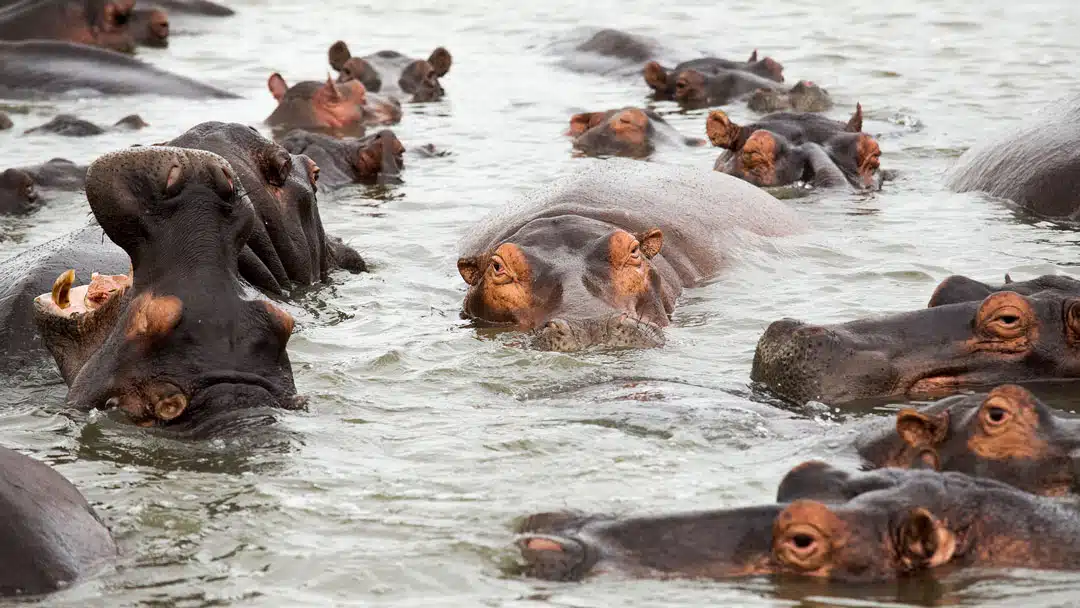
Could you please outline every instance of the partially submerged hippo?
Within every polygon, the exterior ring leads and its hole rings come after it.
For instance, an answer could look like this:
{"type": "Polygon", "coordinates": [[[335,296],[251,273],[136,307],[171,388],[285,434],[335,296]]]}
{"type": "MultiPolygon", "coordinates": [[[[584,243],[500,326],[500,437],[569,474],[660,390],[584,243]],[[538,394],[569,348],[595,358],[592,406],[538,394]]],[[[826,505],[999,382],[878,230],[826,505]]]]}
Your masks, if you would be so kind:
{"type": "Polygon", "coordinates": [[[1076,475],[1080,444],[1080,420],[1062,417],[1024,388],[1014,385],[1001,385],[986,393],[953,396],[923,407],[902,409],[895,417],[894,424],[883,432],[860,437],[856,442],[859,454],[869,467],[927,468],[943,471],[954,471],[998,480],[1029,492],[1046,495],[1061,495],[1080,492],[1080,478],[1076,475]]]}
{"type": "Polygon", "coordinates": [[[42,594],[66,588],[106,567],[117,556],[117,547],[109,531],[94,510],[75,486],[49,466],[9,449],[0,447],[0,545],[5,566],[0,572],[0,596],[24,596],[42,594]]]}
{"type": "Polygon", "coordinates": [[[0,6],[0,40],[11,41],[38,40],[58,40],[102,47],[125,53],[132,53],[135,49],[135,42],[128,25],[136,0],[24,0],[0,6]]]}
{"type": "Polygon", "coordinates": [[[745,98],[759,89],[782,89],[783,85],[771,80],[746,71],[738,70],[721,70],[714,73],[707,73],[692,69],[684,69],[675,77],[674,88],[671,98],[685,109],[697,109],[725,105],[735,100],[745,98]]]}
{"type": "Polygon", "coordinates": [[[880,168],[880,147],[874,138],[864,133],[839,132],[835,134],[823,143],[804,141],[798,146],[779,133],[759,128],[750,135],[740,149],[723,153],[716,162],[714,169],[740,178],[758,186],[781,186],[800,182],[819,187],[833,187],[849,184],[859,190],[879,190],[884,176],[880,168]]]}
{"type": "Polygon", "coordinates": [[[15,125],[7,113],[0,111],[0,131],[11,129],[15,125]]]}
{"type": "Polygon", "coordinates": [[[667,325],[681,291],[715,275],[725,267],[729,250],[745,244],[747,235],[776,236],[798,231],[801,225],[795,213],[767,193],[726,175],[612,159],[578,174],[555,181],[486,219],[463,240],[457,269],[469,287],[463,304],[464,314],[479,321],[537,332],[533,344],[542,349],[569,351],[596,345],[623,347],[652,347],[664,343],[662,327],[667,325]]]}
{"type": "Polygon", "coordinates": [[[1042,216],[1075,220],[1080,218],[1080,109],[1078,97],[1074,95],[1037,111],[1033,116],[1037,117],[973,147],[963,154],[946,177],[946,187],[957,192],[979,191],[1011,200],[1021,207],[1042,216]]]}
{"type": "Polygon", "coordinates": [[[391,183],[397,181],[404,166],[404,147],[392,131],[386,129],[375,134],[360,138],[337,138],[322,134],[299,130],[290,131],[279,143],[292,154],[302,154],[312,159],[319,168],[319,184],[321,188],[334,188],[354,183],[391,183]]]}
{"type": "MultiPolygon", "coordinates": [[[[702,94],[707,87],[702,84],[707,77],[728,75],[731,71],[740,72],[756,77],[746,81],[760,83],[762,79],[777,83],[784,83],[783,66],[769,56],[759,60],[756,48],[746,62],[739,62],[713,57],[701,58],[680,63],[673,68],[667,68],[654,61],[648,62],[643,69],[643,76],[646,82],[653,90],[655,99],[672,99],[679,100],[680,96],[687,97],[693,94],[702,94]],[[690,77],[691,71],[698,76],[690,77]],[[691,87],[697,90],[690,91],[691,87]]],[[[727,81],[718,81],[712,88],[719,92],[724,82],[729,89],[736,85],[737,80],[728,76],[727,81]]],[[[771,88],[771,84],[765,84],[766,88],[771,88]]],[[[750,92],[753,88],[744,91],[750,92]]]]}
{"type": "MultiPolygon", "coordinates": [[[[45,133],[73,137],[82,137],[99,135],[105,133],[106,129],[88,121],[69,114],[60,114],[46,123],[26,130],[23,134],[45,133]]],[[[134,114],[123,117],[111,127],[119,129],[139,130],[149,125],[139,115],[134,114]]]]}
{"type": "Polygon", "coordinates": [[[91,164],[87,177],[87,199],[101,229],[130,256],[132,275],[95,275],[86,287],[73,288],[73,272],[62,273],[50,291],[34,299],[35,322],[69,389],[67,403],[77,409],[119,410],[140,426],[170,426],[193,430],[244,410],[271,407],[294,409],[302,405],[296,394],[286,347],[294,325],[291,316],[267,300],[245,300],[236,263],[258,219],[238,175],[224,158],[212,152],[152,145],[110,153],[91,164]]]}
{"type": "Polygon", "coordinates": [[[325,132],[338,136],[346,135],[363,136],[366,125],[393,124],[399,121],[402,114],[400,105],[396,100],[381,98],[368,94],[363,84],[358,81],[336,83],[328,77],[326,82],[304,81],[290,87],[279,73],[273,73],[268,80],[268,88],[279,104],[265,122],[276,130],[285,131],[296,129],[325,132]]]}
{"type": "Polygon", "coordinates": [[[577,46],[576,50],[620,59],[624,59],[638,63],[645,62],[654,56],[657,51],[655,42],[648,38],[613,29],[601,29],[584,42],[577,46]]]}
{"type": "Polygon", "coordinates": [[[27,213],[36,209],[45,202],[42,196],[42,190],[76,191],[82,188],[85,180],[86,167],[77,165],[68,160],[57,158],[40,165],[8,169],[0,173],[0,214],[12,214],[27,213]]]}
{"type": "Polygon", "coordinates": [[[825,326],[810,325],[790,318],[772,322],[758,343],[750,377],[784,398],[800,403],[813,400],[835,405],[857,400],[887,397],[943,396],[965,389],[1029,380],[1080,378],[1080,359],[1073,345],[1080,341],[1080,281],[1061,277],[1042,277],[1032,281],[991,286],[963,277],[949,277],[938,287],[926,309],[825,326]]]}
{"type": "Polygon", "coordinates": [[[234,94],[160,69],[128,56],[92,46],[63,42],[34,40],[23,42],[0,42],[0,63],[4,68],[0,73],[0,95],[21,98],[86,89],[94,90],[107,95],[126,95],[149,94],[189,98],[237,98],[234,94]]]}
{"type": "Polygon", "coordinates": [[[884,581],[923,572],[930,573],[945,566],[1080,570],[1080,516],[1068,507],[991,480],[972,478],[962,474],[896,470],[852,475],[815,461],[796,467],[779,486],[779,504],[651,517],[621,518],[564,513],[543,513],[526,518],[516,529],[527,575],[550,580],[579,580],[595,572],[616,572],[634,577],[719,579],[766,575],[793,575],[851,582],[884,581]]]}
{"type": "Polygon", "coordinates": [[[144,8],[140,7],[132,11],[129,27],[137,45],[155,48],[167,48],[170,29],[167,11],[157,7],[144,8]]]}
{"type": "Polygon", "coordinates": [[[658,146],[696,146],[705,144],[703,140],[681,136],[664,118],[650,110],[628,107],[600,112],[579,113],[571,117],[569,129],[566,134],[573,137],[573,147],[582,154],[593,156],[621,156],[637,158],[644,158],[652,154],[658,146]]]}
{"type": "Polygon", "coordinates": [[[799,81],[789,91],[776,87],[760,88],[750,94],[747,100],[747,107],[753,111],[763,114],[784,111],[809,112],[823,112],[833,108],[833,103],[829,94],[824,88],[810,81],[799,81]]]}
{"type": "Polygon", "coordinates": [[[706,120],[706,133],[711,143],[715,146],[734,151],[739,151],[754,132],[760,130],[767,130],[781,135],[793,144],[797,145],[807,141],[820,144],[824,144],[839,133],[858,133],[862,131],[863,117],[861,104],[857,104],[854,112],[847,122],[836,121],[815,113],[801,112],[784,112],[772,113],[748,125],[739,125],[732,121],[723,110],[711,110],[706,120]]]}
{"type": "Polygon", "coordinates": [[[449,72],[452,62],[451,54],[444,47],[437,47],[426,60],[410,58],[396,51],[385,50],[363,57],[353,57],[345,41],[336,41],[328,51],[329,62],[332,68],[339,72],[339,82],[360,81],[369,92],[404,97],[413,102],[437,101],[445,94],[439,80],[449,72]]]}

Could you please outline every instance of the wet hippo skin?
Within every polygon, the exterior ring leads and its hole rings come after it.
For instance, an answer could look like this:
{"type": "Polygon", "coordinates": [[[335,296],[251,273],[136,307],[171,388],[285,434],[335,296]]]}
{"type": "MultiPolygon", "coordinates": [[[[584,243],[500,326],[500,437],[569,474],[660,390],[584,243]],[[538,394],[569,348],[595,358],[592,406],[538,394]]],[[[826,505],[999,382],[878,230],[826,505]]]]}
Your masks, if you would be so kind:
{"type": "Polygon", "coordinates": [[[1080,355],[1074,345],[1080,340],[1080,282],[1062,277],[1044,277],[1033,281],[992,286],[961,277],[950,277],[937,287],[926,309],[825,326],[813,325],[787,318],[771,323],[758,343],[750,377],[784,398],[801,403],[812,399],[838,405],[854,400],[898,396],[945,396],[966,388],[990,387],[1004,382],[1080,378],[1080,355]]]}
{"type": "Polygon", "coordinates": [[[86,167],[77,165],[65,159],[53,159],[40,165],[8,169],[0,173],[0,213],[9,214],[30,213],[46,202],[42,191],[75,191],[81,189],[85,179],[86,167]]]}
{"type": "Polygon", "coordinates": [[[769,113],[789,110],[799,112],[822,112],[831,109],[833,105],[830,95],[824,88],[810,81],[798,81],[789,91],[778,87],[760,88],[750,94],[747,100],[748,109],[760,113],[769,113]]]}
{"type": "Polygon", "coordinates": [[[442,98],[444,91],[439,80],[449,72],[452,62],[451,54],[444,47],[437,47],[426,60],[410,58],[396,51],[384,50],[362,57],[353,57],[345,42],[338,41],[329,48],[328,55],[331,67],[339,73],[339,82],[360,81],[370,93],[380,93],[416,102],[436,101],[442,98]]]}
{"type": "Polygon", "coordinates": [[[150,0],[144,4],[162,8],[173,14],[195,15],[224,17],[234,15],[236,11],[224,5],[206,0],[150,0]]]}
{"type": "Polygon", "coordinates": [[[103,49],[73,43],[35,40],[24,42],[0,42],[0,95],[17,98],[37,97],[81,89],[95,90],[107,95],[125,95],[152,94],[188,98],[237,98],[235,94],[157,68],[131,57],[103,49]]]}
{"type": "Polygon", "coordinates": [[[622,156],[634,158],[645,158],[652,154],[658,146],[670,146],[703,145],[704,141],[700,139],[683,137],[659,115],[652,111],[633,107],[599,112],[580,113],[571,117],[569,129],[566,134],[572,136],[574,149],[582,154],[592,156],[622,156]]]}
{"type": "Polygon", "coordinates": [[[811,141],[795,144],[783,135],[766,129],[756,129],[738,150],[725,152],[717,160],[713,168],[761,187],[786,185],[801,182],[818,187],[833,187],[848,184],[860,190],[880,190],[883,179],[880,163],[881,150],[877,142],[870,136],[862,133],[838,132],[821,144],[811,141]]]}
{"type": "Polygon", "coordinates": [[[131,53],[136,47],[129,25],[135,0],[22,0],[0,4],[0,40],[12,41],[35,40],[58,40],[98,46],[120,52],[131,53]]]}
{"type": "Polygon", "coordinates": [[[861,104],[857,104],[854,112],[847,122],[833,120],[815,113],[801,112],[780,112],[767,115],[747,125],[739,125],[733,122],[723,110],[711,110],[706,120],[706,132],[711,143],[715,146],[734,151],[740,150],[752,134],[758,130],[767,130],[782,136],[795,145],[808,141],[819,144],[824,144],[837,134],[847,132],[858,133],[862,131],[863,116],[861,104]]]}
{"type": "Polygon", "coordinates": [[[291,153],[306,155],[314,161],[320,169],[318,182],[320,187],[330,189],[354,183],[394,183],[400,181],[400,174],[404,167],[403,157],[405,148],[391,130],[383,130],[378,133],[360,138],[335,138],[327,135],[300,130],[295,130],[288,133],[281,141],[281,145],[291,153]]]}
{"type": "Polygon", "coordinates": [[[792,211],[763,191],[727,176],[612,159],[599,166],[559,180],[520,199],[480,223],[463,242],[457,268],[468,286],[463,309],[469,318],[523,330],[536,330],[533,346],[551,350],[576,350],[593,345],[624,347],[648,347],[663,344],[662,327],[666,325],[682,290],[718,274],[725,266],[730,249],[746,241],[735,236],[736,230],[767,237],[800,231],[802,223],[792,211]]]}
{"type": "Polygon", "coordinates": [[[0,573],[0,596],[28,595],[41,594],[67,587],[105,567],[117,554],[117,548],[109,531],[76,487],[49,466],[6,448],[0,446],[0,545],[5,566],[0,573]]]}
{"type": "Polygon", "coordinates": [[[336,83],[329,78],[326,82],[304,81],[290,87],[280,74],[273,73],[268,80],[268,89],[279,104],[265,122],[279,132],[283,133],[295,129],[322,132],[336,136],[363,136],[367,125],[392,124],[400,121],[402,113],[400,103],[368,93],[364,85],[358,81],[336,83]]]}
{"type": "MultiPolygon", "coordinates": [[[[98,135],[105,133],[107,129],[90,122],[68,114],[62,114],[55,117],[46,123],[26,130],[23,134],[46,133],[74,137],[82,137],[98,135]]],[[[138,114],[133,114],[120,119],[111,128],[136,130],[149,126],[138,114]]]]}
{"type": "Polygon", "coordinates": [[[155,48],[167,48],[168,40],[170,30],[168,16],[165,10],[155,7],[145,8],[141,6],[133,10],[129,26],[133,37],[137,45],[155,48]]]}
{"type": "MultiPolygon", "coordinates": [[[[684,82],[680,85],[680,80],[686,72],[694,72],[704,77],[721,75],[733,71],[745,72],[758,78],[783,83],[783,66],[770,56],[759,60],[755,49],[747,61],[739,62],[713,57],[701,58],[680,63],[673,68],[667,68],[654,61],[647,63],[643,69],[643,75],[647,85],[652,88],[656,99],[678,99],[680,88],[686,88],[688,83],[684,82]]],[[[765,84],[766,88],[771,88],[771,85],[765,84]]],[[[756,79],[750,79],[755,82],[761,82],[756,79]]]]}

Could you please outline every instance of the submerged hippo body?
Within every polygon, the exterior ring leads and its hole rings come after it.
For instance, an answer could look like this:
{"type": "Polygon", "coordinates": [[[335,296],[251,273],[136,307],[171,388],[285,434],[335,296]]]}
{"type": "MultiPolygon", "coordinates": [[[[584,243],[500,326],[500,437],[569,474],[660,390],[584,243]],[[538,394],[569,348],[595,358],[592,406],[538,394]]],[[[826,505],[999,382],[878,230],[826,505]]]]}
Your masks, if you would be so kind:
{"type": "Polygon", "coordinates": [[[574,350],[596,344],[635,347],[660,345],[663,341],[662,328],[668,321],[681,290],[716,275],[727,265],[729,255],[758,236],[776,236],[798,231],[801,225],[795,213],[765,192],[727,176],[612,159],[578,174],[560,179],[486,219],[462,242],[458,270],[469,286],[463,312],[474,319],[538,332],[534,345],[551,350],[574,350]]]}
{"type": "Polygon", "coordinates": [[[437,47],[426,60],[413,59],[396,51],[384,50],[362,57],[353,57],[345,42],[339,40],[330,47],[328,54],[331,67],[340,73],[339,82],[360,81],[369,92],[393,96],[415,102],[438,101],[445,94],[439,80],[449,72],[452,62],[451,54],[444,47],[437,47]]]}
{"type": "Polygon", "coordinates": [[[18,0],[0,3],[0,40],[13,41],[36,40],[57,40],[97,46],[127,53],[134,52],[135,44],[129,25],[135,0],[18,0]]]}
{"type": "Polygon", "coordinates": [[[82,188],[85,181],[86,167],[77,165],[68,160],[56,158],[40,165],[9,169],[0,173],[0,213],[9,214],[28,213],[38,208],[46,202],[42,191],[76,191],[82,188]]]}
{"type": "Polygon", "coordinates": [[[391,130],[386,130],[361,138],[337,138],[322,134],[299,130],[295,130],[288,133],[281,141],[281,145],[292,154],[302,154],[312,159],[319,168],[319,188],[331,189],[354,183],[392,183],[399,180],[399,176],[404,166],[403,157],[405,148],[391,130]]]}
{"type": "Polygon", "coordinates": [[[758,343],[750,378],[795,403],[816,400],[835,405],[858,400],[891,397],[945,396],[961,390],[1012,382],[1080,377],[1080,284],[1079,280],[1049,276],[1030,281],[992,286],[963,277],[949,277],[936,289],[928,308],[827,326],[812,325],[789,318],[771,323],[758,343]]]}
{"type": "Polygon", "coordinates": [[[128,56],[102,49],[79,44],[49,41],[29,41],[25,42],[0,42],[0,96],[23,98],[62,93],[74,90],[94,90],[106,95],[128,95],[151,94],[188,98],[237,98],[235,94],[157,68],[128,56]]]}
{"type": "MultiPolygon", "coordinates": [[[[48,122],[25,131],[24,134],[45,133],[73,137],[83,137],[99,135],[105,133],[107,129],[88,121],[69,114],[59,114],[48,122]]],[[[111,128],[136,130],[149,126],[138,114],[133,114],[120,119],[111,128]]]]}
{"type": "Polygon", "coordinates": [[[94,574],[116,557],[117,547],[109,531],[76,487],[49,466],[6,448],[0,447],[0,546],[5,566],[0,574],[0,596],[41,594],[68,587],[78,580],[94,574]]]}
{"type": "Polygon", "coordinates": [[[636,158],[644,158],[652,154],[658,147],[667,146],[677,147],[703,145],[703,140],[682,136],[658,114],[650,110],[628,107],[609,111],[575,114],[570,120],[570,127],[566,134],[573,137],[573,146],[576,151],[588,156],[622,156],[636,158]]]}
{"type": "Polygon", "coordinates": [[[962,155],[946,177],[946,187],[957,192],[980,191],[998,197],[1009,199],[1021,207],[1042,216],[1075,219],[1080,217],[1080,109],[1076,96],[1058,102],[1036,112],[1037,117],[973,147],[962,155]]]}
{"type": "Polygon", "coordinates": [[[584,42],[575,47],[576,51],[586,52],[619,59],[623,59],[637,63],[645,62],[657,54],[657,46],[654,40],[614,29],[603,29],[598,31],[584,42]]]}
{"type": "Polygon", "coordinates": [[[770,57],[759,60],[756,49],[747,61],[741,62],[712,57],[701,58],[680,63],[673,68],[667,68],[654,61],[648,62],[643,69],[643,75],[647,85],[652,88],[656,99],[671,99],[680,100],[680,96],[687,97],[690,88],[697,84],[698,94],[704,89],[713,89],[713,94],[718,97],[722,94],[732,97],[751,92],[758,86],[773,88],[776,83],[783,83],[783,65],[770,57]],[[743,80],[738,75],[726,76],[732,72],[739,72],[753,77],[743,80]],[[724,76],[725,79],[707,83],[708,77],[724,76]],[[740,94],[735,91],[741,86],[743,90],[740,94]],[[727,91],[721,91],[725,86],[727,91]]]}
{"type": "Polygon", "coordinates": [[[764,114],[784,111],[807,112],[823,112],[833,108],[833,103],[830,96],[826,90],[818,85],[808,81],[800,81],[789,90],[776,87],[760,88],[750,94],[747,100],[747,107],[753,111],[764,114]]]}
{"type": "Polygon", "coordinates": [[[949,566],[1080,570],[1080,516],[1066,506],[992,480],[972,478],[962,474],[895,470],[853,474],[811,461],[794,468],[779,485],[778,504],[662,516],[621,519],[565,513],[540,513],[524,520],[517,543],[525,561],[525,574],[550,580],[579,580],[595,572],[615,571],[635,577],[720,579],[768,574],[804,576],[850,582],[885,581],[949,566]]]}

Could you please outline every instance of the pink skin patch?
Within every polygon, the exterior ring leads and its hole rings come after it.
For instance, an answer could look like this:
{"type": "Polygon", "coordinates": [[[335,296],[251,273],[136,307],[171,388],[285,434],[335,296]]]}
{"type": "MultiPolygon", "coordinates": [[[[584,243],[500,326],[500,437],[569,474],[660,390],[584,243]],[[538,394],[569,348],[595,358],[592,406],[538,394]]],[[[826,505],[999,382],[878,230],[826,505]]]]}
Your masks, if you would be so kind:
{"type": "Polygon", "coordinates": [[[35,300],[43,311],[56,316],[65,318],[89,313],[98,309],[113,296],[126,290],[132,283],[132,275],[102,275],[98,273],[93,273],[90,284],[71,288],[67,291],[68,305],[62,309],[55,301],[51,292],[40,295],[35,300]]]}
{"type": "Polygon", "coordinates": [[[548,539],[538,538],[534,538],[527,542],[526,547],[531,550],[542,551],[563,551],[562,546],[556,542],[548,539]]]}

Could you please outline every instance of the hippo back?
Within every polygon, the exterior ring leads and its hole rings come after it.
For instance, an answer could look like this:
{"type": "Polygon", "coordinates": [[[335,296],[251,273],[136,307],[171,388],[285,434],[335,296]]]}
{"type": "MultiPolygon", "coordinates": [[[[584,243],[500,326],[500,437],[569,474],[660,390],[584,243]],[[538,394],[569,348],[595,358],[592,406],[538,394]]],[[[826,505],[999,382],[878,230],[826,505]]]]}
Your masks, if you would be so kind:
{"type": "Polygon", "coordinates": [[[1076,217],[1080,207],[1080,97],[1074,96],[1054,103],[1037,113],[1038,119],[1019,126],[971,148],[961,156],[946,178],[947,187],[958,192],[981,191],[997,197],[1010,199],[1024,208],[1046,217],[1076,217]]]}
{"type": "Polygon", "coordinates": [[[491,250],[532,220],[567,215],[582,216],[609,223],[633,233],[659,227],[664,235],[663,256],[676,270],[685,284],[692,285],[716,275],[735,252],[760,241],[760,237],[780,236],[800,232],[803,224],[796,213],[771,195],[739,179],[723,174],[679,167],[658,165],[625,159],[609,159],[571,176],[561,178],[520,198],[482,220],[461,242],[459,248],[462,256],[472,256],[491,250]]]}
{"type": "Polygon", "coordinates": [[[5,567],[0,570],[0,595],[37,594],[53,591],[94,572],[116,556],[117,548],[108,530],[76,487],[50,467],[9,449],[0,447],[0,554],[5,567]]]}

